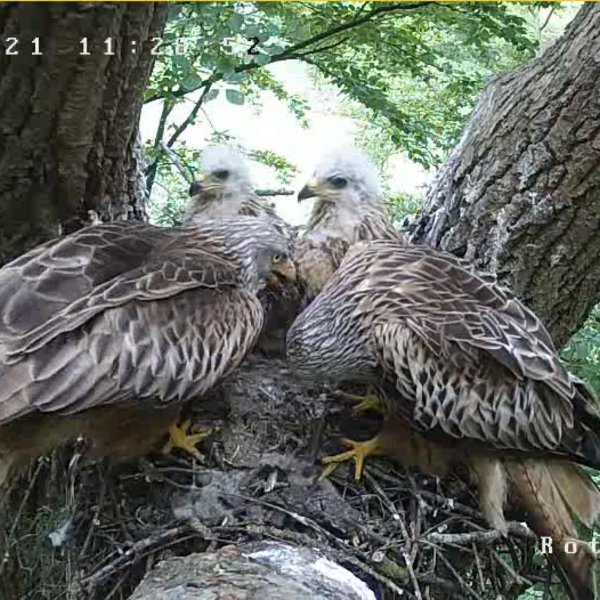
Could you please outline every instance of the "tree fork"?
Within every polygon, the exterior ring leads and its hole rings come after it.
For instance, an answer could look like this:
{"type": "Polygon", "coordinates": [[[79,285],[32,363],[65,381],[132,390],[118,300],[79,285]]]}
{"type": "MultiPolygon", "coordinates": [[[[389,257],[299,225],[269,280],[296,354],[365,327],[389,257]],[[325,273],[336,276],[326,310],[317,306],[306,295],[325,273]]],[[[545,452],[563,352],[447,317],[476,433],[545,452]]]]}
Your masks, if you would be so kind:
{"type": "Polygon", "coordinates": [[[589,4],[583,6],[562,37],[540,56],[516,70],[496,78],[482,95],[458,145],[440,171],[427,197],[421,217],[410,225],[413,241],[427,243],[471,260],[484,269],[492,271],[543,319],[557,344],[562,346],[583,323],[589,311],[600,299],[600,63],[600,5],[589,4]]]}
{"type": "Polygon", "coordinates": [[[136,144],[143,93],[152,70],[151,38],[161,35],[167,15],[167,5],[152,3],[66,3],[54,4],[11,3],[0,7],[1,38],[17,38],[14,48],[18,55],[0,55],[0,265],[37,244],[61,233],[73,231],[89,221],[89,211],[94,211],[103,221],[118,218],[145,219],[145,193],[140,183],[140,156],[136,144]],[[39,38],[40,56],[33,52],[33,38],[39,38]],[[111,49],[105,41],[108,37],[113,41],[111,49]]]}

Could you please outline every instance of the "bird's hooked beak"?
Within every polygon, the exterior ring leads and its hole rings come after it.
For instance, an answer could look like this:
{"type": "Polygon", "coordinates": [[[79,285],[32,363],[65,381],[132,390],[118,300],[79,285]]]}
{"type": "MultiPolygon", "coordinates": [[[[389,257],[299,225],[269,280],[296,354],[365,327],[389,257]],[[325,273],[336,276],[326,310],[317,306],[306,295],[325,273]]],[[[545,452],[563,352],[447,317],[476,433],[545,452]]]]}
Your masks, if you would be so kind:
{"type": "Polygon", "coordinates": [[[271,289],[279,288],[282,282],[296,282],[297,276],[296,267],[292,259],[288,258],[273,264],[270,275],[267,280],[267,287],[271,289]]]}
{"type": "Polygon", "coordinates": [[[192,182],[189,188],[188,195],[191,197],[196,196],[202,193],[203,189],[203,183],[197,180],[192,182]]]}
{"type": "Polygon", "coordinates": [[[306,199],[318,196],[321,194],[320,186],[318,181],[312,178],[301,190],[298,194],[298,203],[306,199]]]}

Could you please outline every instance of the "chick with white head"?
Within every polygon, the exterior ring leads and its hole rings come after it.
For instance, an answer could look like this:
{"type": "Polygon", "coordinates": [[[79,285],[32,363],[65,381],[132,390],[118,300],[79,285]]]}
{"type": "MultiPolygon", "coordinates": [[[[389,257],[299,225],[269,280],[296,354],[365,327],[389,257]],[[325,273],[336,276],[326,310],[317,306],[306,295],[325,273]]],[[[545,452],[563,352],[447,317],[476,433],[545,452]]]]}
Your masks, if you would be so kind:
{"type": "Polygon", "coordinates": [[[381,204],[380,192],[377,173],[375,167],[366,154],[355,147],[349,146],[347,147],[339,147],[324,155],[315,167],[312,179],[300,192],[298,196],[298,201],[317,196],[321,201],[340,202],[349,206],[358,206],[364,203],[375,204],[381,204]]]}
{"type": "Polygon", "coordinates": [[[357,242],[378,239],[401,239],[399,233],[393,228],[380,193],[376,168],[366,155],[356,147],[339,147],[329,152],[317,163],[310,181],[298,194],[299,203],[309,198],[316,198],[305,233],[296,246],[296,259],[301,277],[307,289],[307,301],[315,296],[338,267],[348,248],[357,242]]]}
{"type": "Polygon", "coordinates": [[[209,219],[218,218],[231,218],[239,215],[256,216],[269,207],[263,207],[253,193],[253,188],[248,165],[241,153],[236,149],[230,146],[220,144],[207,147],[203,153],[203,176],[201,181],[194,182],[190,188],[191,199],[183,221],[185,225],[199,224],[209,219]]]}

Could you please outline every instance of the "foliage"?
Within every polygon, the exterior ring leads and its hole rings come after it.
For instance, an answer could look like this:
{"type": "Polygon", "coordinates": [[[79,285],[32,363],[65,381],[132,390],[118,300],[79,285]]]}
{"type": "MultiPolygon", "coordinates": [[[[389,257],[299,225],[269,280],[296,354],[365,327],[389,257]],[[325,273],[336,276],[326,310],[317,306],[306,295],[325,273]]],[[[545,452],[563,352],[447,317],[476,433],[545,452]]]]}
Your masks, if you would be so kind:
{"type": "Polygon", "coordinates": [[[562,351],[562,357],[567,367],[591,385],[600,398],[600,306],[596,306],[588,318],[585,324],[572,338],[569,343],[562,351]]]}
{"type": "Polygon", "coordinates": [[[189,197],[183,179],[174,171],[170,169],[162,171],[161,181],[157,183],[160,189],[156,191],[149,206],[149,214],[150,222],[156,225],[172,227],[181,225],[187,202],[189,197]]]}
{"type": "Polygon", "coordinates": [[[397,226],[401,226],[404,220],[416,215],[420,210],[422,202],[422,198],[413,194],[403,193],[399,193],[392,196],[387,196],[386,199],[388,211],[391,216],[393,223],[397,226]]]}
{"type": "Polygon", "coordinates": [[[411,159],[428,167],[439,163],[455,143],[481,89],[493,74],[510,69],[532,56],[537,46],[522,16],[513,13],[504,5],[473,6],[469,5],[441,6],[413,10],[393,20],[386,20],[372,31],[365,31],[352,48],[333,57],[319,54],[313,62],[319,70],[354,99],[372,111],[373,125],[387,132],[396,149],[402,149],[411,159]]]}
{"type": "Polygon", "coordinates": [[[276,169],[280,180],[283,183],[288,183],[296,172],[297,170],[295,166],[283,157],[270,150],[255,150],[250,153],[250,157],[254,160],[276,169]]]}
{"type": "Polygon", "coordinates": [[[261,93],[266,91],[285,101],[301,123],[305,123],[308,106],[306,99],[287,90],[266,67],[277,62],[299,60],[312,65],[321,82],[328,81],[369,114],[373,127],[386,133],[388,149],[401,150],[414,160],[426,166],[436,165],[456,140],[477,95],[489,77],[532,56],[539,42],[526,16],[507,4],[348,3],[275,3],[190,3],[173,5],[151,83],[146,91],[146,101],[163,100],[164,108],[159,133],[152,143],[154,152],[148,172],[150,187],[166,163],[160,161],[164,139],[168,148],[178,148],[181,133],[202,115],[202,107],[217,97],[223,97],[233,104],[259,104],[261,93]],[[193,106],[187,119],[178,125],[168,122],[172,106],[192,98],[193,106]]]}

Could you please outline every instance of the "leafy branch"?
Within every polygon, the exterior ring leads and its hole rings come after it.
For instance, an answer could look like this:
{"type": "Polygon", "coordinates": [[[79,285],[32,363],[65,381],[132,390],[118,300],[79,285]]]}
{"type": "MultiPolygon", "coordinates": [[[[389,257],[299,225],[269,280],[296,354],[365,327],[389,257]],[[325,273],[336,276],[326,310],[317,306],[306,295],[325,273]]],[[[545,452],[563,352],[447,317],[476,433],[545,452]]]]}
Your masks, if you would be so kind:
{"type": "MultiPolygon", "coordinates": [[[[226,77],[226,73],[221,71],[214,73],[202,81],[195,87],[181,89],[170,92],[165,101],[153,147],[154,153],[154,161],[146,168],[147,188],[151,191],[162,154],[173,146],[188,126],[193,123],[206,100],[212,87],[226,77]],[[166,121],[173,107],[174,99],[200,90],[202,92],[191,111],[181,124],[177,127],[165,144],[163,140],[166,121]]],[[[377,6],[364,14],[365,4],[360,7],[355,18],[319,33],[307,39],[292,45],[281,52],[270,56],[266,62],[255,62],[239,65],[233,69],[233,73],[240,74],[272,64],[289,60],[304,60],[308,62],[312,55],[328,51],[345,43],[349,40],[350,36],[345,36],[333,42],[321,45],[332,38],[366,24],[379,16],[395,12],[417,9],[427,4],[426,2],[407,4],[393,4],[377,6]]],[[[159,93],[147,99],[146,103],[163,98],[159,93]]]]}
{"type": "MultiPolygon", "coordinates": [[[[364,15],[332,28],[326,30],[308,39],[292,45],[281,52],[270,57],[267,62],[260,64],[256,62],[240,65],[233,69],[233,73],[239,74],[271,64],[288,60],[299,59],[317,52],[327,50],[328,46],[314,49],[306,53],[300,53],[303,49],[329,39],[339,34],[359,27],[371,21],[376,17],[387,13],[417,9],[428,4],[428,2],[417,2],[419,3],[385,5],[374,8],[364,15]]],[[[222,80],[227,75],[223,72],[216,72],[196,86],[188,88],[183,88],[169,93],[171,97],[178,98],[213,85],[222,80]]],[[[147,103],[161,99],[164,95],[156,94],[144,100],[147,103]]],[[[364,6],[359,9],[359,15],[362,10],[364,6]]]]}

